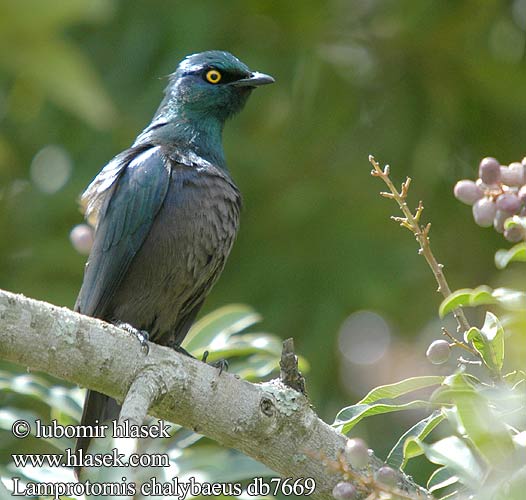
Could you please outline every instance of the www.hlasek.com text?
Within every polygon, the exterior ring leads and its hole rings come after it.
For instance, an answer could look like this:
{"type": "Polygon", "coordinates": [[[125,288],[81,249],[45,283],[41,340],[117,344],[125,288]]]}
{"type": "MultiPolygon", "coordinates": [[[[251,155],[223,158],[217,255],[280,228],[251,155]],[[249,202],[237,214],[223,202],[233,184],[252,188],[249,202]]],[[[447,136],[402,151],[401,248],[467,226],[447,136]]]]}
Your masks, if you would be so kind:
{"type": "Polygon", "coordinates": [[[95,467],[169,467],[169,456],[165,453],[132,453],[128,455],[119,452],[117,448],[112,449],[106,453],[87,453],[83,450],[79,450],[75,454],[69,447],[64,454],[12,454],[12,458],[14,463],[17,468],[24,467],[29,465],[33,467],[72,467],[76,468],[95,467]]]}

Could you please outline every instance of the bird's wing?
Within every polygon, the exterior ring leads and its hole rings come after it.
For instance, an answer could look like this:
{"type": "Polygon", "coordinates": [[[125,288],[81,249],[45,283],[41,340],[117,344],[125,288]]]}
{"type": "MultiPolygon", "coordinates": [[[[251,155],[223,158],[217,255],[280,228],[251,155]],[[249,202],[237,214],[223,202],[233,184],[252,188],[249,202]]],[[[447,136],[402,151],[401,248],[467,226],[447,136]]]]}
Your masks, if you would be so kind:
{"type": "Polygon", "coordinates": [[[128,149],[118,155],[109,162],[93,180],[82,195],[80,199],[80,206],[88,222],[95,228],[98,224],[99,218],[110,198],[117,181],[130,161],[138,152],[133,149],[128,149]]]}
{"type": "Polygon", "coordinates": [[[84,314],[104,318],[105,310],[128,269],[131,262],[143,243],[164,200],[168,189],[171,171],[170,162],[162,152],[160,146],[144,149],[120,169],[118,177],[114,177],[111,186],[111,192],[106,195],[106,199],[98,202],[98,220],[94,244],[87,263],[82,287],[78,297],[75,309],[84,314]]]}

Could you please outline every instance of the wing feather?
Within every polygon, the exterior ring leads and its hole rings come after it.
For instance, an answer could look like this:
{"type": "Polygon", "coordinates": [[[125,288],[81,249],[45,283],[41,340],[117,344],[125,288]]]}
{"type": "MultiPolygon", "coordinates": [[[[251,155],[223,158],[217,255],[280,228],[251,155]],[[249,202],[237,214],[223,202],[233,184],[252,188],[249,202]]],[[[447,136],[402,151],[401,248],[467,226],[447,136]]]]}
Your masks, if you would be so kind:
{"type": "Polygon", "coordinates": [[[92,195],[96,197],[98,222],[93,247],[88,260],[82,286],[75,308],[83,314],[104,318],[111,300],[129,267],[132,260],[141,247],[151,228],[153,221],[164,201],[170,181],[170,161],[163,153],[160,146],[155,146],[141,152],[119,168],[113,167],[110,173],[106,172],[101,184],[111,191],[103,201],[101,192],[94,188],[95,180],[90,186],[92,195]]]}

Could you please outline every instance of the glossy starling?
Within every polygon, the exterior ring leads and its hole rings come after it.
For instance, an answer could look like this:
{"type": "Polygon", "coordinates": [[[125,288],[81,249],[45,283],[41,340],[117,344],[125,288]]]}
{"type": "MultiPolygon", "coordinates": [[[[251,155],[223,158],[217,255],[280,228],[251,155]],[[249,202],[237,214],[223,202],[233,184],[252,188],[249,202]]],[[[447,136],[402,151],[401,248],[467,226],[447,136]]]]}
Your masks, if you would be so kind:
{"type": "MultiPolygon", "coordinates": [[[[75,307],[78,312],[114,323],[130,325],[136,332],[146,332],[150,341],[178,349],[210,290],[222,272],[238,230],[241,196],[227,169],[222,144],[222,132],[225,121],[241,110],[254,87],[274,82],[271,76],[252,71],[229,52],[209,51],[187,56],[171,76],[163,100],[151,122],[130,147],[111,160],[88,186],[81,199],[87,218],[96,228],[94,242],[86,267],[82,286],[75,307]]],[[[81,425],[93,425],[118,418],[120,408],[115,400],[94,391],[87,391],[81,425]]],[[[77,441],[76,450],[87,450],[90,439],[82,438],[77,441]]]]}

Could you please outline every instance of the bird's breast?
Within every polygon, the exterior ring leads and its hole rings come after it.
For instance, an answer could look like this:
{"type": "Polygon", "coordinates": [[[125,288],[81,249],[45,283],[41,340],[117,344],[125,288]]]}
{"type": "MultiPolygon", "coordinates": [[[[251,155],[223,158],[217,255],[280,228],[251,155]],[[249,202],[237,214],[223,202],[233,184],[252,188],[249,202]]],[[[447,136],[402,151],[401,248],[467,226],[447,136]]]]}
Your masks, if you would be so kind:
{"type": "Polygon", "coordinates": [[[164,203],[154,220],[149,234],[131,264],[117,295],[115,316],[139,328],[148,330],[153,338],[172,330],[180,319],[205,298],[222,271],[235,239],[239,223],[240,195],[234,184],[225,176],[211,172],[199,172],[192,168],[176,164],[172,169],[170,184],[164,203]]]}
{"type": "Polygon", "coordinates": [[[204,270],[228,255],[238,230],[240,202],[239,193],[233,184],[222,177],[201,172],[189,171],[188,167],[177,166],[172,172],[172,181],[164,204],[152,228],[152,237],[163,241],[167,248],[167,252],[171,250],[178,265],[186,265],[186,270],[194,275],[197,280],[204,270]]]}

